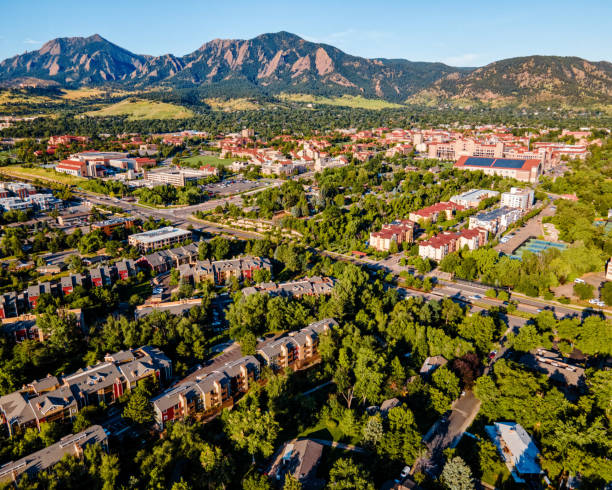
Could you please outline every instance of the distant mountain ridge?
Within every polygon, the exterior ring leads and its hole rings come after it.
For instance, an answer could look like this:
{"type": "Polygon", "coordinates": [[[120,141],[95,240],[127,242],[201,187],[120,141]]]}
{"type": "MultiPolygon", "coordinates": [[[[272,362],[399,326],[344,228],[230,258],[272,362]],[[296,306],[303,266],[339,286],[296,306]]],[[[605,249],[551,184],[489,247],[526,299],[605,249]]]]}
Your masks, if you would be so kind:
{"type": "Polygon", "coordinates": [[[216,39],[206,43],[192,53],[179,57],[170,54],[155,56],[135,54],[108,41],[97,34],[89,37],[60,38],[49,41],[39,50],[25,53],[0,62],[0,83],[7,85],[23,83],[44,85],[55,84],[65,87],[112,85],[140,89],[155,87],[216,89],[220,95],[229,90],[234,94],[295,92],[317,95],[358,95],[389,100],[435,103],[446,101],[467,100],[485,103],[515,103],[554,99],[575,102],[582,97],[590,103],[609,103],[612,98],[612,64],[605,62],[591,62],[577,58],[546,57],[536,56],[504,60],[479,68],[457,68],[440,63],[416,62],[400,59],[370,59],[349,55],[331,45],[309,42],[287,31],[261,35],[249,40],[216,39]]]}
{"type": "Polygon", "coordinates": [[[466,103],[472,102],[488,102],[494,105],[504,105],[509,102],[516,101],[525,104],[556,102],[571,104],[586,104],[595,103],[612,104],[612,63],[604,61],[592,62],[576,57],[540,56],[530,56],[501,60],[462,74],[457,73],[446,75],[408,99],[419,102],[462,101],[466,103]]]}

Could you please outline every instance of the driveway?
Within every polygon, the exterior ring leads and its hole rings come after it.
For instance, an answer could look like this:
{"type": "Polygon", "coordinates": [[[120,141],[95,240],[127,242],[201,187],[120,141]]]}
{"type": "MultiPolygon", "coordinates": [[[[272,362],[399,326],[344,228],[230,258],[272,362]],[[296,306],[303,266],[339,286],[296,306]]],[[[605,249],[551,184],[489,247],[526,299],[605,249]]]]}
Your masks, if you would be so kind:
{"type": "Polygon", "coordinates": [[[437,421],[425,437],[428,450],[428,454],[415,463],[414,472],[421,470],[427,473],[431,476],[435,477],[441,472],[444,459],[443,450],[449,447],[454,447],[459,441],[463,433],[471,424],[478,413],[481,404],[471,391],[466,391],[465,395],[459,398],[454,404],[450,415],[437,421]]]}

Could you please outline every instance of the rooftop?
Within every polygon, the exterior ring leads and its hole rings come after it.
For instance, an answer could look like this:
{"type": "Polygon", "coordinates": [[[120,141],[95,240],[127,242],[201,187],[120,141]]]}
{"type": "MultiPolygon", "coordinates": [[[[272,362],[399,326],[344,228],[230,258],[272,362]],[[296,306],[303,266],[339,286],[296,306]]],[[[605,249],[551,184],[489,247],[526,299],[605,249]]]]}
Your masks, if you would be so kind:
{"type": "Polygon", "coordinates": [[[177,237],[186,236],[188,235],[191,236],[191,232],[183,229],[168,226],[153,230],[152,230],[132,235],[129,237],[144,243],[148,243],[155,242],[159,240],[177,237]]]}

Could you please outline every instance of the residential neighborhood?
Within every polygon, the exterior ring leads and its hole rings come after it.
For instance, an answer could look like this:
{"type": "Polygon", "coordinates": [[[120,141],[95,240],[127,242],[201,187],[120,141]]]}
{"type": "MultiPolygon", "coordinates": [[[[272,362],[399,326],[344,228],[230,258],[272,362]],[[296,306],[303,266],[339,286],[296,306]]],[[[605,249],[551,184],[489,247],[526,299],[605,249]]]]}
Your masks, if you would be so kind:
{"type": "Polygon", "coordinates": [[[563,0],[504,5],[441,1],[436,4],[341,2],[302,5],[274,2],[163,4],[159,1],[54,3],[24,1],[5,4],[0,44],[0,487],[26,489],[459,490],[482,489],[611,489],[612,283],[612,122],[611,7],[605,1],[576,5],[563,0]]]}

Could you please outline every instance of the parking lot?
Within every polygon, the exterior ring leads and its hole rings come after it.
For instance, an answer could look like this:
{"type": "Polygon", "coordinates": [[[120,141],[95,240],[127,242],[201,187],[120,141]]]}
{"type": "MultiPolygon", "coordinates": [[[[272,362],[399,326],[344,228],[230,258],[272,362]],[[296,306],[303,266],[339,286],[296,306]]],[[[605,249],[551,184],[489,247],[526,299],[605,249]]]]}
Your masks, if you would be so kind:
{"type": "Polygon", "coordinates": [[[202,189],[218,196],[224,196],[237,194],[255,189],[261,187],[270,185],[270,182],[244,180],[227,180],[217,183],[204,185],[202,189]]]}
{"type": "Polygon", "coordinates": [[[542,218],[546,216],[550,216],[554,215],[554,207],[548,205],[542,212],[532,218],[522,227],[513,231],[512,234],[512,238],[505,243],[499,243],[495,248],[496,251],[509,255],[524,242],[531,237],[537,237],[543,235],[542,222],[542,218]]]}

